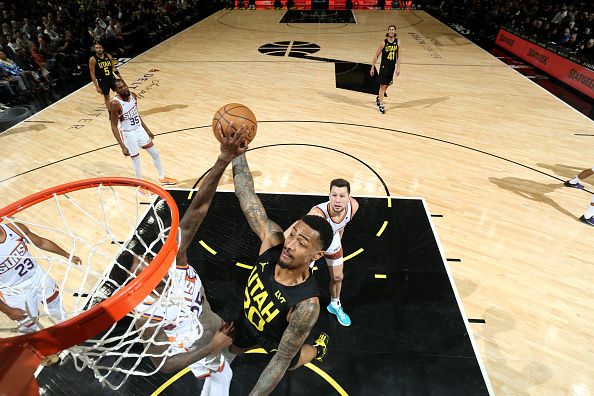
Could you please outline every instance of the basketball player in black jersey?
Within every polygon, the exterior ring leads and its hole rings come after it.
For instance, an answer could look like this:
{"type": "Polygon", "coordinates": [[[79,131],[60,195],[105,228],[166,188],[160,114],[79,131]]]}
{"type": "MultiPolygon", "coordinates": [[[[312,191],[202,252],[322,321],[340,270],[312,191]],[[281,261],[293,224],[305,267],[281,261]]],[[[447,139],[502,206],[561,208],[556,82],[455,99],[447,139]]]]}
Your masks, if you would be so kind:
{"type": "Polygon", "coordinates": [[[102,43],[95,43],[95,53],[89,60],[89,67],[91,78],[96,88],[97,92],[103,95],[106,106],[109,112],[110,106],[110,100],[109,93],[111,89],[115,92],[115,78],[114,74],[123,80],[118,70],[116,69],[114,60],[111,55],[105,52],[102,43]]]}
{"type": "Polygon", "coordinates": [[[374,75],[375,64],[381,52],[381,64],[379,74],[379,80],[380,84],[379,93],[376,99],[376,104],[380,113],[385,114],[384,100],[384,96],[389,85],[393,84],[394,72],[397,78],[400,73],[400,52],[401,48],[399,39],[396,36],[396,25],[390,25],[386,37],[375,53],[370,72],[370,76],[374,75]]]}
{"type": "Polygon", "coordinates": [[[321,360],[326,351],[328,336],[322,333],[313,346],[304,344],[319,316],[320,306],[316,281],[309,267],[310,263],[322,257],[332,240],[333,236],[332,229],[326,220],[318,216],[306,215],[285,232],[275,223],[268,218],[265,210],[254,189],[254,182],[244,153],[233,160],[233,169],[235,193],[251,228],[261,239],[260,254],[247,281],[245,291],[243,315],[235,322],[236,334],[230,352],[237,354],[260,346],[274,355],[260,376],[250,395],[269,395],[280,381],[287,369],[294,369],[315,359],[321,360]]]}

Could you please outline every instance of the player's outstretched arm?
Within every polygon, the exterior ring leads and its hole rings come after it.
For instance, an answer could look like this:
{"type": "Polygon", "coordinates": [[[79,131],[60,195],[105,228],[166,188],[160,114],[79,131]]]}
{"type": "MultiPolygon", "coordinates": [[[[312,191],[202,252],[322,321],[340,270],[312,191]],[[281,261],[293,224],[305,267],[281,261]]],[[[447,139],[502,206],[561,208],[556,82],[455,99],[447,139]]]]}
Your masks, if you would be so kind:
{"type": "Polygon", "coordinates": [[[373,77],[374,73],[375,64],[384,47],[385,44],[382,41],[382,43],[377,49],[374,55],[374,56],[371,67],[370,73],[373,77]]]}
{"type": "Polygon", "coordinates": [[[280,244],[284,241],[282,228],[277,224],[269,219],[265,210],[259,198],[255,192],[254,183],[245,155],[241,155],[233,160],[233,174],[234,178],[235,194],[239,200],[241,208],[251,228],[259,237],[262,242],[260,253],[273,246],[280,244]]]}
{"type": "Polygon", "coordinates": [[[185,264],[187,260],[186,252],[198,229],[206,216],[211,203],[219,181],[229,163],[236,157],[245,153],[248,147],[245,141],[247,128],[244,124],[232,137],[223,135],[220,129],[217,132],[221,138],[220,153],[215,163],[207,175],[180,222],[181,236],[181,242],[178,253],[178,259],[185,264]]]}
{"type": "Polygon", "coordinates": [[[129,152],[124,143],[118,129],[118,122],[121,108],[120,104],[114,100],[110,102],[110,122],[112,133],[119,145],[122,151],[123,155],[129,156],[129,152]]]}
{"type": "MultiPolygon", "coordinates": [[[[19,223],[15,223],[16,232],[21,236],[25,236],[30,241],[37,247],[41,249],[61,256],[67,259],[70,259],[70,254],[63,249],[54,242],[48,239],[39,236],[31,231],[23,224],[19,223]]],[[[72,256],[72,262],[76,264],[81,264],[81,259],[76,256],[72,256]]]]}
{"type": "Polygon", "coordinates": [[[310,333],[318,318],[320,307],[318,298],[314,297],[303,301],[296,305],[289,321],[289,324],[283,335],[276,354],[272,358],[269,363],[260,376],[257,383],[251,391],[250,396],[268,395],[273,391],[282,378],[289,367],[291,361],[301,349],[307,337],[310,333]]]}

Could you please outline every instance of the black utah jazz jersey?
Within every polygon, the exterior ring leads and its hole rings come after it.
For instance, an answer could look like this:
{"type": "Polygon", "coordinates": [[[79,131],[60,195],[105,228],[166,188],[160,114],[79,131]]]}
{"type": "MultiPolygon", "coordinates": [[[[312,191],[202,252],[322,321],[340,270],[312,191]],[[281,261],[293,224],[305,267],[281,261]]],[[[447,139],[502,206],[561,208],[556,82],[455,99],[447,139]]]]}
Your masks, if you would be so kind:
{"type": "Polygon", "coordinates": [[[287,316],[292,307],[304,300],[319,296],[317,283],[311,271],[308,279],[299,285],[291,286],[285,286],[277,282],[274,278],[276,266],[283,248],[283,243],[264,252],[257,260],[251,273],[248,278],[245,289],[244,306],[244,324],[250,335],[256,339],[262,347],[270,351],[277,348],[284,332],[288,326],[287,316]]]}
{"type": "Polygon", "coordinates": [[[96,54],[94,55],[96,62],[95,71],[95,75],[97,79],[106,80],[110,80],[116,78],[113,74],[112,60],[108,56],[105,52],[104,58],[99,58],[96,54]]]}
{"type": "Polygon", "coordinates": [[[392,43],[386,38],[384,41],[384,47],[382,51],[382,55],[381,64],[384,65],[391,64],[395,64],[398,56],[398,40],[396,37],[392,43]]]}

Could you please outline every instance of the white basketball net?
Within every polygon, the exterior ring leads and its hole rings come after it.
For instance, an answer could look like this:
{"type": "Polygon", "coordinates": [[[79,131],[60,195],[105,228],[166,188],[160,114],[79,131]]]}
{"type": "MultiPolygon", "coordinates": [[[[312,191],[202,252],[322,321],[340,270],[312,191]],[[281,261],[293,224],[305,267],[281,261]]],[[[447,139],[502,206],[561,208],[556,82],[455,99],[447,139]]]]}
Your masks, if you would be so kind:
{"type": "MultiPolygon", "coordinates": [[[[11,217],[2,217],[2,223],[24,235],[17,223],[23,224],[36,234],[54,242],[69,253],[69,259],[41,250],[25,237],[31,258],[43,270],[30,269],[38,275],[19,283],[13,279],[7,284],[0,282],[0,290],[4,296],[9,296],[6,304],[13,307],[15,301],[25,301],[24,309],[35,324],[32,329],[43,328],[76,316],[111,296],[135,278],[141,269],[134,273],[130,270],[132,256],[143,263],[156,255],[168,236],[171,216],[170,209],[157,195],[143,195],[138,187],[101,186],[67,193],[37,204],[11,217]],[[55,284],[60,290],[60,298],[49,304],[45,300],[55,292],[55,284]],[[71,261],[74,256],[79,256],[83,263],[79,266],[71,261]]],[[[125,318],[83,344],[69,348],[77,370],[91,369],[101,383],[115,390],[121,387],[131,375],[149,376],[155,374],[164,363],[171,350],[171,345],[163,335],[163,329],[176,322],[176,317],[161,317],[160,312],[174,311],[181,315],[193,316],[186,304],[174,273],[175,261],[170,266],[169,274],[158,289],[145,298],[153,301],[151,309],[144,312],[131,311],[125,318]],[[154,364],[142,364],[143,358],[153,358],[154,364]]],[[[0,337],[13,336],[15,322],[0,314],[0,337]]],[[[14,252],[0,256],[0,262],[22,263],[23,256],[14,252]]],[[[196,330],[198,338],[203,332],[199,325],[196,330]]],[[[23,265],[21,272],[28,269],[23,265]]]]}

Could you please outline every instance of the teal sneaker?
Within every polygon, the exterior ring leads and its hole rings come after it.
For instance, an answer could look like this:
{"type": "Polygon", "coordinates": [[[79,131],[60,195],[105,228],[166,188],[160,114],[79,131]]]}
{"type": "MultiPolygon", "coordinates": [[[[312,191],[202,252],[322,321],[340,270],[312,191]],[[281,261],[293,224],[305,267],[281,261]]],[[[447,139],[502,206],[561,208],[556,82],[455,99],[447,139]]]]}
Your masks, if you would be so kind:
{"type": "Polygon", "coordinates": [[[327,307],[328,312],[332,313],[332,314],[336,315],[337,318],[339,323],[344,326],[350,326],[351,324],[351,320],[349,316],[344,312],[342,306],[341,306],[337,309],[332,306],[330,303],[327,307]]]}

